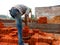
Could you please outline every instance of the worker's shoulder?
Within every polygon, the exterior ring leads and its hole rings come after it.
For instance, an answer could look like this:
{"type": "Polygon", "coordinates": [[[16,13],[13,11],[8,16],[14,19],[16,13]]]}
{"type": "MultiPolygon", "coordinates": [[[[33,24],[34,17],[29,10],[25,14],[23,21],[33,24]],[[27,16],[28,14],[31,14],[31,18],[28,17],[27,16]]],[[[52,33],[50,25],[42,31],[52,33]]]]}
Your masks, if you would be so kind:
{"type": "Polygon", "coordinates": [[[16,5],[13,7],[23,7],[27,8],[27,6],[20,4],[22,5],[16,5]]]}

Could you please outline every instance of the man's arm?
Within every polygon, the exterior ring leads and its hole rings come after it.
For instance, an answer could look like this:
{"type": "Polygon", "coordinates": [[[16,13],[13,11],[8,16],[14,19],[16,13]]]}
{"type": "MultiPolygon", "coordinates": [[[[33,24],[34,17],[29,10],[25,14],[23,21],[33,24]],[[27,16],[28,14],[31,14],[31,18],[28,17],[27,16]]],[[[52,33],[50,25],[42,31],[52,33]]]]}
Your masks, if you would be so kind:
{"type": "Polygon", "coordinates": [[[30,15],[28,14],[31,13],[31,9],[29,8],[28,7],[25,13],[26,15],[30,15]]]}
{"type": "Polygon", "coordinates": [[[31,9],[29,8],[27,8],[25,15],[25,25],[28,25],[27,21],[28,23],[29,13],[31,13],[31,9]]]}

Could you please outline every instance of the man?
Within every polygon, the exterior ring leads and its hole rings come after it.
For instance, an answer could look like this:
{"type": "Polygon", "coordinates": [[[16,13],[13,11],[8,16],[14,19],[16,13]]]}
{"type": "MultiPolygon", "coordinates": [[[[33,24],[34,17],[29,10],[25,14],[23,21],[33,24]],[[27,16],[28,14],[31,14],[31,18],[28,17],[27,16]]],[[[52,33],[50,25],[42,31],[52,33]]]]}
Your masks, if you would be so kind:
{"type": "Polygon", "coordinates": [[[31,11],[31,9],[23,5],[17,5],[13,7],[12,6],[11,10],[9,10],[12,17],[15,18],[18,30],[18,34],[19,42],[18,40],[19,44],[20,45],[24,45],[22,37],[22,21],[21,16],[25,14],[25,22],[26,20],[25,24],[27,25],[27,18],[29,14],[31,11]]]}

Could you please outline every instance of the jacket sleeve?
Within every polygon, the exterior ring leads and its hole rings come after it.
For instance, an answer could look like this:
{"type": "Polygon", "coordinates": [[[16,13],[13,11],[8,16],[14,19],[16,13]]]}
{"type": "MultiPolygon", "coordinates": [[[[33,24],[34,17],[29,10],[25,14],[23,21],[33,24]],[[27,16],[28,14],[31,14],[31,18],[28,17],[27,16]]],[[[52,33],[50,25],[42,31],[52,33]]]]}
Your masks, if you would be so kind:
{"type": "Polygon", "coordinates": [[[29,14],[31,11],[30,7],[29,9],[28,7],[25,13],[26,15],[30,15],[29,14]]]}

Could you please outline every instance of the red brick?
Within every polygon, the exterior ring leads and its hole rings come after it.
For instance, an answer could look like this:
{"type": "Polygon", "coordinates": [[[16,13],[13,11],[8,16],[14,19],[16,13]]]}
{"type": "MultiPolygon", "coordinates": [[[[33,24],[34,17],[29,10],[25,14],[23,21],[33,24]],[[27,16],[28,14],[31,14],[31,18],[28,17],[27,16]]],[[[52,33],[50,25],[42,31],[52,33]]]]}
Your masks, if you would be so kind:
{"type": "Polygon", "coordinates": [[[51,44],[54,45],[60,45],[60,41],[55,41],[51,44]]]}
{"type": "Polygon", "coordinates": [[[35,45],[50,45],[48,43],[40,42],[36,42],[35,45]]]}
{"type": "Polygon", "coordinates": [[[35,33],[39,33],[40,30],[38,29],[33,29],[34,34],[35,33]]]}

